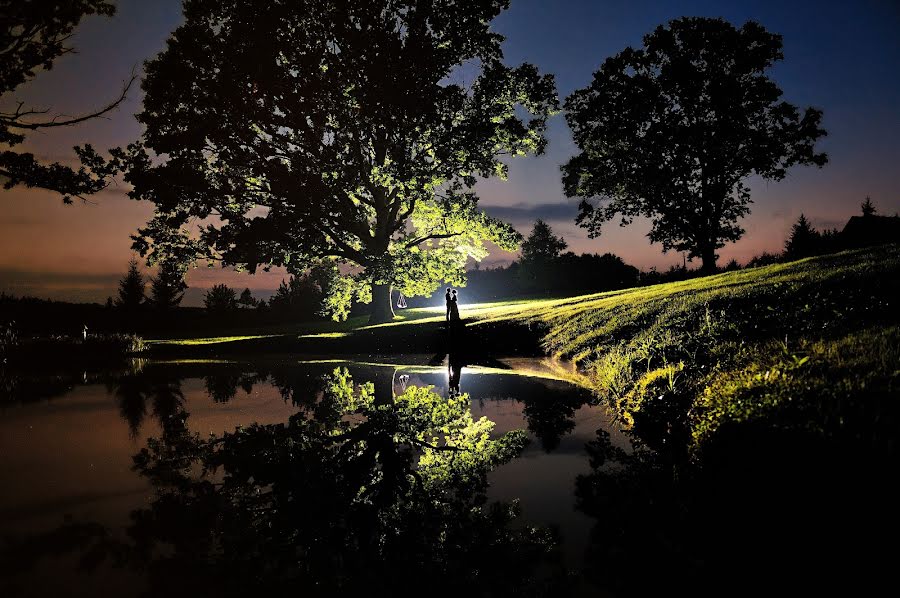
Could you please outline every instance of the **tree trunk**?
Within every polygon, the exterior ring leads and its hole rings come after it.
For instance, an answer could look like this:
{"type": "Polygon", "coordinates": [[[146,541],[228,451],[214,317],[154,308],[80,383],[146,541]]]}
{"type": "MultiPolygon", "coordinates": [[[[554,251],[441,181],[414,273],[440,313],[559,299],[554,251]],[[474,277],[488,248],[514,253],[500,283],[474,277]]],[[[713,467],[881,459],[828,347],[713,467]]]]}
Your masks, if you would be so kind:
{"type": "Polygon", "coordinates": [[[706,274],[713,274],[717,272],[716,260],[717,258],[714,245],[710,245],[701,249],[702,268],[701,271],[706,274]]]}
{"type": "Polygon", "coordinates": [[[372,302],[369,323],[374,324],[389,322],[394,318],[392,302],[392,290],[391,285],[373,285],[372,294],[372,302]]]}
{"type": "Polygon", "coordinates": [[[373,381],[375,405],[378,406],[391,405],[394,401],[394,385],[396,369],[387,367],[376,367],[373,381]]]}

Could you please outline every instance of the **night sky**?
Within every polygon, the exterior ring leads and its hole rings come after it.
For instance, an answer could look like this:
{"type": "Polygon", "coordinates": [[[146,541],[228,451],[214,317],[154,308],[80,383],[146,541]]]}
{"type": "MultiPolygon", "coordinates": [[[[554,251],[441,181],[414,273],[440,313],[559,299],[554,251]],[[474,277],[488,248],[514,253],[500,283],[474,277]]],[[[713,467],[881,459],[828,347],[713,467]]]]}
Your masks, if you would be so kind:
{"type": "MultiPolygon", "coordinates": [[[[508,64],[526,61],[556,75],[560,98],[587,84],[601,61],[629,45],[640,46],[642,37],[657,25],[680,16],[722,16],[738,26],[750,18],[783,35],[785,59],[773,72],[788,101],[803,107],[811,105],[822,109],[828,136],[820,146],[831,158],[826,168],[796,167],[783,182],[750,181],[754,202],[751,215],[741,223],[748,231],[742,240],[720,251],[720,265],[733,257],[743,262],[761,251],[780,251],[791,225],[802,211],[819,228],[841,228],[868,194],[883,215],[900,211],[900,4],[895,0],[861,0],[856,2],[771,0],[763,1],[513,0],[511,9],[495,21],[495,28],[507,37],[505,48],[508,64]]],[[[0,290],[15,294],[81,301],[102,301],[113,293],[131,255],[129,235],[150,217],[152,206],[128,200],[121,185],[93,197],[92,203],[63,206],[57,195],[18,188],[0,194],[0,290]]],[[[87,18],[77,30],[72,43],[79,52],[59,59],[54,68],[2,100],[5,108],[15,99],[62,114],[81,114],[113,99],[131,72],[163,48],[166,37],[181,21],[180,0],[122,0],[115,18],[87,18]]],[[[612,222],[601,238],[592,240],[573,224],[577,201],[564,199],[558,167],[576,151],[561,114],[551,121],[549,150],[544,156],[512,161],[508,182],[492,181],[479,186],[483,206],[527,234],[535,218],[545,218],[576,252],[613,252],[642,269],[681,264],[681,254],[662,254],[658,245],[649,245],[645,221],[621,229],[612,222]]],[[[71,146],[88,142],[101,149],[125,144],[139,136],[139,127],[133,117],[140,105],[140,91],[132,92],[126,104],[110,117],[73,128],[32,135],[23,148],[49,160],[72,161],[71,146]]],[[[280,272],[251,276],[203,268],[189,274],[190,291],[185,304],[199,304],[203,289],[217,282],[254,289],[259,296],[269,295],[284,275],[280,272]]],[[[494,253],[485,263],[507,262],[512,256],[494,253]]]]}

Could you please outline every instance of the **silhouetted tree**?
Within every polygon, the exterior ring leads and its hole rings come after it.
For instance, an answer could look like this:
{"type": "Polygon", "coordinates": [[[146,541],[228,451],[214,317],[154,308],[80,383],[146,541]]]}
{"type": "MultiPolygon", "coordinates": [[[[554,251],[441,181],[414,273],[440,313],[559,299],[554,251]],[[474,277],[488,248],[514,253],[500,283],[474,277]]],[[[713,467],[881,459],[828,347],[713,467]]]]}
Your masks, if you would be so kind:
{"type": "Polygon", "coordinates": [[[258,303],[256,299],[253,297],[251,292],[249,288],[245,288],[242,292],[237,301],[238,305],[245,308],[252,308],[257,307],[258,303]]]}
{"type": "Polygon", "coordinates": [[[778,263],[782,260],[783,255],[767,252],[763,252],[763,253],[753,257],[747,263],[746,267],[762,267],[778,263]]]}
{"type": "Polygon", "coordinates": [[[137,116],[147,131],[133,149],[129,180],[134,186],[132,197],[156,202],[156,215],[140,232],[135,248],[152,256],[172,252],[212,258],[254,270],[260,265],[286,265],[296,274],[322,259],[358,267],[356,275],[344,277],[358,299],[372,302],[372,321],[391,319],[391,286],[409,296],[431,294],[443,280],[464,283],[466,261],[486,256],[485,240],[512,251],[521,238],[511,227],[482,213],[472,188],[478,177],[504,176],[507,168],[501,157],[543,152],[545,121],[558,107],[554,80],[527,63],[513,69],[502,64],[502,37],[490,28],[492,20],[508,5],[508,0],[451,1],[369,0],[270,3],[227,0],[191,3],[184,22],[174,33],[167,49],[147,65],[144,111],[137,116]],[[212,214],[221,216],[193,242],[185,231],[190,220],[212,214]],[[459,79],[461,65],[466,65],[464,85],[459,79]]]}
{"type": "Polygon", "coordinates": [[[869,196],[866,195],[865,202],[861,204],[861,210],[864,217],[872,216],[876,214],[876,209],[869,196]]]}
{"type": "Polygon", "coordinates": [[[237,309],[237,297],[236,292],[225,284],[216,284],[205,294],[204,301],[205,308],[210,311],[222,312],[237,309]]]}
{"type": "Polygon", "coordinates": [[[269,306],[275,313],[297,319],[310,319],[322,308],[322,292],[310,275],[306,273],[299,276],[291,276],[287,281],[283,280],[276,291],[269,300],[269,306]]]}
{"type": "Polygon", "coordinates": [[[785,245],[785,253],[788,258],[795,259],[816,255],[819,251],[821,243],[821,234],[813,228],[804,214],[801,214],[796,223],[792,226],[791,233],[785,245]]]}
{"type": "Polygon", "coordinates": [[[840,231],[836,228],[822,230],[820,233],[819,245],[820,253],[833,253],[845,249],[843,240],[841,236],[840,231]]]}
{"type": "Polygon", "coordinates": [[[605,61],[588,87],[575,91],[565,102],[566,117],[580,151],[562,167],[566,195],[582,198],[577,222],[597,237],[603,223],[619,215],[624,226],[637,217],[651,218],[650,243],[662,243],[664,250],[688,251],[688,258],[700,257],[705,272],[715,271],[716,249],[740,238],[745,231],[736,222],[749,213],[750,193],[743,180],[752,175],[779,181],[793,164],[825,165],[827,156],[814,150],[815,141],[826,134],[820,126],[822,111],[807,107],[802,116],[797,107],[780,100],[782,92],[766,73],[783,58],[781,37],[750,21],[738,29],[722,19],[680,18],[644,37],[644,48],[629,48],[605,61]]]}
{"type": "Polygon", "coordinates": [[[545,263],[557,258],[563,250],[567,248],[567,243],[562,237],[558,237],[554,235],[550,226],[539,218],[535,223],[531,232],[527,239],[524,240],[521,247],[522,261],[525,262],[545,263]]]}
{"type": "Polygon", "coordinates": [[[184,280],[184,270],[180,265],[172,260],[163,260],[160,265],[159,272],[151,281],[151,295],[147,302],[154,307],[161,310],[168,310],[177,307],[183,299],[187,285],[184,280]]]}
{"type": "Polygon", "coordinates": [[[129,263],[129,267],[125,276],[120,280],[118,293],[117,306],[127,309],[135,309],[141,306],[144,301],[146,284],[142,274],[138,268],[138,263],[136,258],[132,258],[129,263]]]}
{"type": "MultiPolygon", "coordinates": [[[[134,78],[129,81],[118,98],[102,109],[80,116],[46,118],[48,110],[32,109],[8,96],[23,84],[33,79],[39,71],[52,69],[55,59],[74,50],[65,45],[84,16],[95,15],[111,16],[115,11],[114,3],[104,0],[0,0],[0,99],[4,106],[16,106],[0,110],[0,146],[12,148],[24,142],[27,132],[74,125],[107,114],[123,101],[134,78]]],[[[19,185],[43,188],[62,194],[64,203],[72,203],[72,197],[82,198],[104,188],[108,177],[113,171],[113,166],[100,159],[90,146],[74,149],[83,165],[77,170],[59,163],[43,164],[31,153],[5,149],[0,152],[0,177],[6,190],[19,185]]]]}
{"type": "Polygon", "coordinates": [[[539,218],[535,223],[531,232],[526,240],[522,242],[521,267],[520,272],[524,278],[526,286],[534,286],[548,288],[550,282],[547,278],[549,270],[567,245],[564,239],[554,235],[550,226],[539,218]]]}
{"type": "Polygon", "coordinates": [[[740,265],[736,259],[731,259],[725,266],[723,269],[724,272],[731,272],[736,271],[741,269],[740,265]]]}

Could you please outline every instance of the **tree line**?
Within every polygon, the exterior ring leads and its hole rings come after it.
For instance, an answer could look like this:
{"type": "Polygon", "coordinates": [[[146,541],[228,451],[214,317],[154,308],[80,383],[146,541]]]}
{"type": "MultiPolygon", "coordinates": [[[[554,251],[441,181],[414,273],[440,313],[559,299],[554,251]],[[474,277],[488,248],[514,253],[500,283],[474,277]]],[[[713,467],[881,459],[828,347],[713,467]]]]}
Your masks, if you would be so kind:
{"type": "MultiPolygon", "coordinates": [[[[479,209],[476,180],[507,176],[507,158],[544,153],[546,124],[561,109],[554,77],[529,64],[506,65],[501,36],[490,26],[508,4],[508,0],[358,0],[279,3],[222,0],[186,3],[184,22],[172,33],[165,50],[147,62],[141,85],[145,97],[137,118],[145,132],[125,148],[113,148],[105,158],[88,146],[75,149],[83,166],[42,165],[29,154],[7,149],[0,158],[4,186],[26,185],[58,191],[65,201],[101,190],[115,174],[125,177],[131,198],[155,205],[153,218],[135,234],[133,248],[152,263],[172,262],[182,269],[204,260],[248,270],[284,267],[297,278],[319,268],[339,275],[327,300],[331,313],[344,318],[354,302],[368,303],[373,323],[392,318],[392,289],[409,296],[428,296],[444,284],[463,285],[468,264],[486,257],[488,243],[511,251],[524,240],[514,228],[479,209]],[[464,65],[472,79],[463,84],[456,77],[464,65]]],[[[560,168],[565,194],[580,201],[577,222],[595,238],[611,219],[626,225],[639,216],[651,219],[650,242],[701,261],[704,273],[716,271],[717,250],[745,234],[739,223],[750,212],[749,176],[778,181],[795,165],[823,166],[828,158],[815,147],[824,134],[821,110],[790,105],[769,73],[784,58],[782,38],[752,20],[738,27],[720,18],[683,17],[659,26],[643,38],[643,47],[629,47],[603,61],[589,85],[570,94],[561,105],[579,151],[560,168]]],[[[5,96],[71,49],[64,45],[84,14],[112,15],[115,7],[103,0],[46,0],[42,10],[24,9],[14,0],[0,0],[4,12],[15,17],[0,27],[11,67],[0,81],[5,96]]],[[[0,142],[12,148],[38,127],[76,123],[114,108],[121,100],[81,119],[40,123],[27,108],[0,114],[0,142]]],[[[603,260],[568,256],[562,262],[575,270],[603,260]]],[[[539,262],[522,261],[523,277],[538,281],[539,262]]]]}

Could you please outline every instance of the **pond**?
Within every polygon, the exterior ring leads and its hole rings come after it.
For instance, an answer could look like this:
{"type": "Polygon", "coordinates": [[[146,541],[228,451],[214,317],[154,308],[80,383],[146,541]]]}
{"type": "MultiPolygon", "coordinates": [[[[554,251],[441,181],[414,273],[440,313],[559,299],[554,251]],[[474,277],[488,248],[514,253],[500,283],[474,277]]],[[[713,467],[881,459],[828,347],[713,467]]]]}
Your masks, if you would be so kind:
{"type": "Polygon", "coordinates": [[[779,415],[778,426],[761,420],[727,428],[698,453],[679,437],[678,409],[657,410],[670,420],[642,415],[631,430],[621,431],[595,396],[570,382],[574,373],[562,364],[532,358],[450,367],[439,356],[405,356],[375,364],[369,358],[163,361],[136,360],[105,371],[0,370],[0,596],[323,596],[364,595],[595,596],[812,592],[860,594],[877,587],[895,569],[898,526],[895,459],[881,457],[857,434],[827,435],[779,415]]]}
{"type": "Polygon", "coordinates": [[[564,380],[565,371],[536,359],[462,368],[461,374],[416,356],[396,363],[330,360],[202,361],[169,362],[138,360],[116,371],[7,378],[0,410],[0,531],[6,549],[2,596],[155,594],[232,595],[297,588],[302,595],[331,595],[379,586],[386,591],[438,584],[438,595],[479,585],[481,594],[536,594],[563,586],[576,593],[590,586],[579,576],[597,520],[580,507],[577,483],[593,471],[588,447],[599,438],[627,452],[630,443],[587,391],[564,380]]]}

